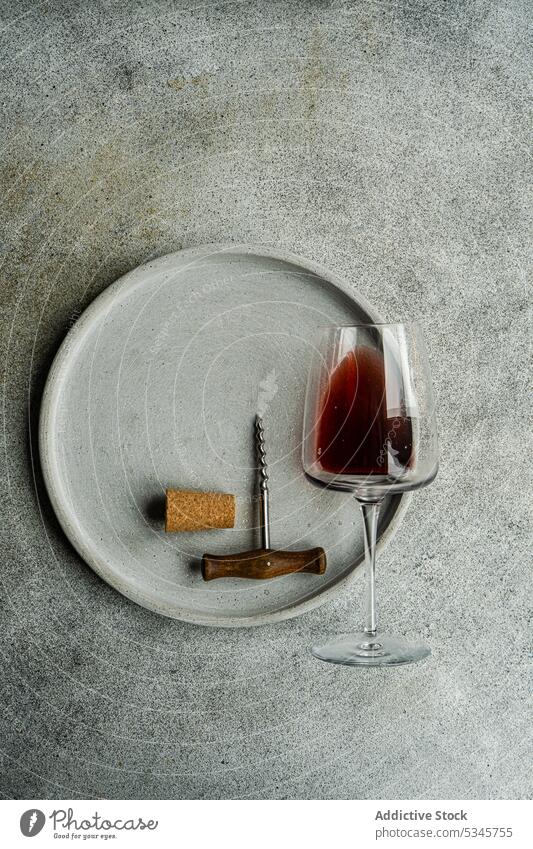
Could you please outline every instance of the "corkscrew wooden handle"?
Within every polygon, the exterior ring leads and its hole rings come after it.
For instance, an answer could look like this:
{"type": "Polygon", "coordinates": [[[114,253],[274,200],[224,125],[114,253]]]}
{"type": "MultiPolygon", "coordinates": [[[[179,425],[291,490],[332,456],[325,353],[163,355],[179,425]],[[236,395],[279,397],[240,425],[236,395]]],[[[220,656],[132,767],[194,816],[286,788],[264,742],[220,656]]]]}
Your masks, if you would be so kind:
{"type": "Polygon", "coordinates": [[[226,577],[235,577],[257,579],[268,579],[282,576],[291,573],[304,572],[322,575],[326,569],[326,555],[323,548],[318,547],[303,551],[278,551],[274,549],[258,549],[236,554],[216,555],[204,554],[202,561],[202,575],[205,581],[226,577]]]}

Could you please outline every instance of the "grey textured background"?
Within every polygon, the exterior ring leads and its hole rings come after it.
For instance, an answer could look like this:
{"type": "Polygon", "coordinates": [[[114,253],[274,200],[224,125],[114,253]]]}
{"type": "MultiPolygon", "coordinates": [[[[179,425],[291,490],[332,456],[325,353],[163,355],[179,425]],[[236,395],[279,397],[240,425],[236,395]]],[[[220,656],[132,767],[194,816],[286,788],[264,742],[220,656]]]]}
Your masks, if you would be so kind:
{"type": "Polygon", "coordinates": [[[5,797],[226,797],[507,798],[528,796],[525,629],[528,598],[525,396],[528,325],[526,304],[527,2],[387,2],[167,2],[160,0],[82,2],[2,2],[2,197],[1,358],[4,376],[2,450],[1,791],[5,797]],[[385,625],[430,640],[434,656],[424,665],[366,672],[320,664],[306,654],[312,639],[358,624],[361,580],[337,602],[282,625],[246,631],[213,631],[165,620],[128,602],[98,580],[68,547],[43,496],[34,436],[40,393],[52,357],[72,320],[106,285],[147,258],[190,245],[229,239],[281,245],[322,262],[345,276],[391,319],[420,315],[426,322],[440,413],[443,467],[435,484],[416,495],[405,522],[380,563],[380,608],[385,625]]]}

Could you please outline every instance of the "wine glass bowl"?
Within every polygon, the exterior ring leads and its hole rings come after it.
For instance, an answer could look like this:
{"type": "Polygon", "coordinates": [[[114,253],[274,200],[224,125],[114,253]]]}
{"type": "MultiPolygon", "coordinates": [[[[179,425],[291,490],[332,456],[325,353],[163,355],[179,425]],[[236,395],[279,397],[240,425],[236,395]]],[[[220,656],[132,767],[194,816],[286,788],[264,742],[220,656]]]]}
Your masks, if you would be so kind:
{"type": "Polygon", "coordinates": [[[438,471],[438,440],[429,364],[420,328],[417,323],[396,323],[324,328],[318,338],[308,380],[304,417],[303,462],[305,473],[311,481],[325,487],[353,492],[362,507],[365,534],[366,592],[367,621],[363,632],[339,637],[331,643],[312,649],[315,655],[325,660],[356,665],[378,665],[409,662],[427,655],[430,651],[424,647],[406,644],[399,638],[377,634],[375,600],[375,547],[380,504],[385,496],[417,489],[430,483],[438,471]]]}

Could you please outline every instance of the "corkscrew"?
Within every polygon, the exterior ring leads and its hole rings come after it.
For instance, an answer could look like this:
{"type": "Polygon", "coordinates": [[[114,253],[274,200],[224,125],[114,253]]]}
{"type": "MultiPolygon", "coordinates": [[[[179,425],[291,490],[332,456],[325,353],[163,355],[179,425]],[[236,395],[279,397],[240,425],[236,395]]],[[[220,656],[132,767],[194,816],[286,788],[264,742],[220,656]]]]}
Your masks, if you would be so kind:
{"type": "Polygon", "coordinates": [[[326,556],[323,548],[319,547],[301,551],[284,551],[271,548],[270,529],[268,474],[264,426],[262,418],[258,414],[255,419],[254,430],[258,466],[261,542],[262,548],[240,553],[219,555],[204,554],[202,561],[202,576],[206,581],[224,577],[237,577],[259,579],[268,579],[296,572],[306,572],[321,575],[326,571],[326,556]]]}
{"type": "Polygon", "coordinates": [[[268,470],[266,459],[266,454],[264,432],[263,418],[257,415],[255,421],[255,429],[256,447],[259,464],[259,470],[260,480],[259,484],[260,502],[260,520],[261,528],[262,546],[265,550],[270,548],[270,530],[269,509],[268,470]]]}

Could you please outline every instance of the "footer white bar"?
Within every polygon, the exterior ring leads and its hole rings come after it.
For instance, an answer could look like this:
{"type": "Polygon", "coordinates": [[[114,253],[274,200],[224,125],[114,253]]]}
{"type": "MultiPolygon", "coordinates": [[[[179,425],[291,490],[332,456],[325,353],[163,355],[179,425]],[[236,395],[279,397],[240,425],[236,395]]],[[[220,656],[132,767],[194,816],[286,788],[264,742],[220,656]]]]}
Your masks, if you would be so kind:
{"type": "Polygon", "coordinates": [[[451,845],[455,847],[531,847],[531,803],[527,801],[367,801],[213,801],[107,800],[0,800],[2,844],[7,847],[26,846],[39,847],[83,845],[127,847],[131,846],[174,847],[222,849],[253,849],[265,846],[313,849],[385,847],[438,847],[451,845]]]}

